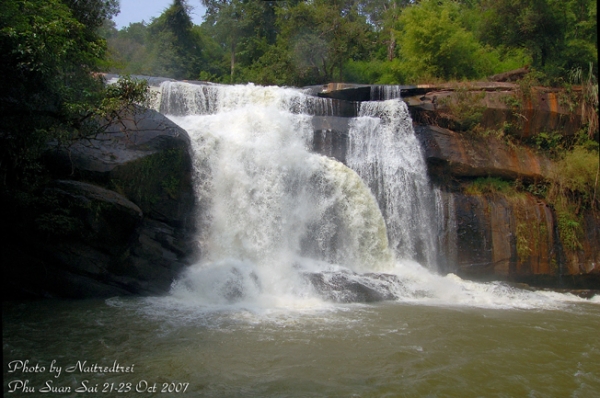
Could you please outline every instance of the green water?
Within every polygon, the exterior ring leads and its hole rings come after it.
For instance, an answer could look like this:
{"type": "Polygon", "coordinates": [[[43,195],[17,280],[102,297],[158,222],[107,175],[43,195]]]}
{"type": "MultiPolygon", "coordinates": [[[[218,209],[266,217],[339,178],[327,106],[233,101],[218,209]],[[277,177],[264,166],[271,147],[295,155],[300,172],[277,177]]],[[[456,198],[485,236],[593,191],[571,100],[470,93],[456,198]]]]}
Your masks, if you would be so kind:
{"type": "Polygon", "coordinates": [[[3,340],[4,396],[17,397],[53,396],[70,397],[106,396],[276,397],[600,397],[600,306],[596,303],[563,303],[555,309],[487,309],[457,306],[449,307],[388,302],[371,305],[332,305],[309,309],[251,311],[243,308],[225,308],[208,311],[181,309],[164,299],[114,299],[106,301],[57,301],[11,302],[3,303],[3,340]],[[80,368],[67,372],[67,367],[76,365],[78,361],[111,368],[116,360],[123,369],[133,366],[133,372],[85,372],[80,368]],[[31,369],[38,364],[38,372],[10,371],[9,365],[26,361],[31,369]],[[9,383],[19,379],[36,392],[24,392],[22,388],[9,393],[9,383]],[[43,392],[48,380],[54,388],[64,388],[61,392],[43,392]],[[98,392],[80,392],[84,384],[89,388],[97,387],[98,392]],[[52,362],[62,368],[60,375],[50,369],[52,362]],[[148,392],[155,385],[158,392],[148,392]]]}

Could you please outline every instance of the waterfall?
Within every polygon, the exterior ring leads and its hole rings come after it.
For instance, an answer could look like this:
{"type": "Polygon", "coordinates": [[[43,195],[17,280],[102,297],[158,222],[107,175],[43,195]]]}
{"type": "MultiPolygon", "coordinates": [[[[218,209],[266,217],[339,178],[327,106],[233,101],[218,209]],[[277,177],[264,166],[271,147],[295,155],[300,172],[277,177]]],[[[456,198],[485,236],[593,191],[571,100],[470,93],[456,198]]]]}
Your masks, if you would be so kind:
{"type": "Polygon", "coordinates": [[[347,159],[348,166],[355,170],[369,186],[376,197],[386,222],[389,239],[397,257],[401,259],[412,259],[434,269],[437,261],[436,251],[435,214],[435,198],[429,183],[423,152],[415,136],[406,104],[397,99],[378,102],[361,102],[360,115],[351,122],[348,154],[347,159]]]}
{"type": "Polygon", "coordinates": [[[357,173],[336,160],[311,152],[313,135],[312,114],[321,114],[329,109],[328,100],[307,96],[299,90],[278,87],[199,85],[165,81],[161,87],[160,109],[190,134],[194,153],[195,187],[200,209],[199,223],[202,263],[191,269],[175,288],[183,294],[202,294],[205,301],[226,302],[257,299],[266,295],[279,297],[285,295],[305,296],[331,282],[330,275],[340,272],[348,278],[364,273],[389,271],[393,269],[393,254],[389,248],[385,222],[374,196],[357,173]]]}
{"type": "Polygon", "coordinates": [[[334,109],[331,101],[327,99],[311,96],[300,90],[289,88],[256,86],[252,84],[244,85],[226,86],[214,84],[188,84],[190,83],[174,82],[162,82],[160,89],[157,110],[166,115],[176,116],[191,115],[205,115],[231,111],[248,106],[263,104],[273,106],[294,114],[317,115],[324,115],[329,116],[333,115],[334,109]]]}
{"type": "Polygon", "coordinates": [[[388,100],[393,99],[397,99],[401,98],[401,86],[397,85],[371,85],[371,91],[370,96],[372,101],[388,100]]]}
{"type": "MultiPolygon", "coordinates": [[[[201,85],[167,81],[161,84],[156,107],[190,134],[194,154],[195,188],[198,201],[198,242],[201,252],[201,261],[187,269],[173,285],[171,295],[163,304],[171,311],[185,305],[195,308],[233,308],[258,310],[320,308],[335,302],[364,302],[388,300],[439,305],[468,305],[501,308],[535,308],[555,299],[548,295],[521,291],[497,282],[482,284],[465,281],[451,274],[444,276],[435,273],[439,257],[441,266],[456,259],[455,223],[452,204],[440,190],[432,190],[428,181],[423,154],[415,136],[406,105],[398,99],[361,103],[356,117],[341,125],[348,126],[347,166],[333,159],[312,152],[316,115],[333,115],[335,108],[329,100],[314,97],[301,90],[281,87],[201,85]],[[445,248],[446,258],[437,255],[437,247],[445,248]]],[[[315,125],[325,126],[324,119],[315,125]]]]}

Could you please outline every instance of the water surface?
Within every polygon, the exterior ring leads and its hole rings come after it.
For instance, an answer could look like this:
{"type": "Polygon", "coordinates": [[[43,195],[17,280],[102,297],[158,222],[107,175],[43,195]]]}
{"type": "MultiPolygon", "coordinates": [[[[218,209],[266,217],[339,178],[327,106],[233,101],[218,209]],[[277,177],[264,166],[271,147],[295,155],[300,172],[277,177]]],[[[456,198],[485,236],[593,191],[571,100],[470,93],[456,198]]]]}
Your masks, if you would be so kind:
{"type": "Polygon", "coordinates": [[[559,302],[554,309],[505,309],[458,306],[438,306],[388,302],[373,304],[325,304],[292,309],[210,308],[177,307],[177,301],[171,298],[132,299],[117,298],[104,301],[57,301],[11,302],[3,303],[4,396],[40,396],[39,390],[50,379],[53,387],[71,387],[71,393],[44,393],[49,396],[173,396],[232,397],[575,397],[594,397],[600,390],[600,351],[597,336],[600,325],[600,307],[597,303],[577,302],[559,302]],[[87,373],[77,370],[68,374],[65,369],[79,361],[110,367],[116,361],[122,366],[134,366],[134,373],[87,373]],[[144,389],[155,384],[161,388],[164,383],[189,383],[184,393],[136,393],[135,388],[144,389]],[[8,372],[8,363],[16,360],[29,360],[30,367],[37,364],[46,368],[45,373],[8,372]],[[36,394],[19,391],[8,393],[8,382],[25,379],[37,390],[36,394]],[[88,386],[98,385],[99,393],[75,393],[86,379],[88,386]],[[59,377],[49,371],[52,360],[63,369],[59,377]],[[120,383],[131,392],[116,392],[120,383]],[[114,386],[113,392],[101,393],[102,388],[114,386]]]}

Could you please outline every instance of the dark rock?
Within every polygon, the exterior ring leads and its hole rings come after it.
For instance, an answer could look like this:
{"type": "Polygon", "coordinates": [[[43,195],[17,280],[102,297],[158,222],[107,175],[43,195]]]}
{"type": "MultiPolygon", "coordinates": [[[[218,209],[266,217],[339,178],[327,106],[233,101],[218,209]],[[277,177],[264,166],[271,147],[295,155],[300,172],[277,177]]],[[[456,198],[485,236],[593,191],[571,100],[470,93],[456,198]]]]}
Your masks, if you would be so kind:
{"type": "MultiPolygon", "coordinates": [[[[135,242],[143,215],[140,208],[118,193],[86,183],[74,181],[55,181],[44,189],[42,198],[35,198],[28,207],[13,209],[18,213],[28,213],[19,218],[23,224],[12,228],[11,245],[6,246],[4,252],[7,262],[4,267],[5,277],[12,290],[24,292],[32,296],[61,297],[86,297],[136,293],[142,290],[135,285],[135,281],[114,277],[111,269],[118,265],[127,254],[130,246],[135,242]]],[[[11,228],[10,221],[7,227],[11,228]]]]}
{"type": "MultiPolygon", "coordinates": [[[[371,85],[347,83],[328,83],[330,84],[315,86],[310,86],[306,88],[311,91],[312,95],[348,102],[375,101],[380,101],[394,98],[407,97],[418,95],[423,95],[440,86],[428,85],[371,85]]],[[[343,115],[335,114],[338,117],[343,115]]]]}
{"type": "Polygon", "coordinates": [[[162,294],[168,291],[173,280],[186,265],[192,261],[197,251],[193,239],[195,227],[195,201],[192,184],[192,168],[190,139],[186,132],[155,111],[140,109],[133,114],[126,116],[121,124],[110,127],[106,133],[76,142],[69,148],[56,148],[48,152],[46,161],[58,179],[47,186],[41,192],[24,195],[3,195],[3,212],[7,212],[7,230],[12,231],[10,243],[6,242],[1,258],[7,262],[4,294],[39,297],[105,297],[117,295],[134,295],[162,294]]]}
{"type": "Polygon", "coordinates": [[[313,144],[313,151],[322,155],[332,157],[345,164],[348,144],[348,137],[349,119],[340,117],[328,116],[314,116],[312,122],[314,131],[313,144]]]}
{"type": "Polygon", "coordinates": [[[189,147],[189,137],[187,133],[168,119],[163,115],[153,110],[137,108],[135,112],[124,116],[120,124],[110,126],[105,132],[89,138],[77,141],[67,148],[59,147],[49,152],[48,161],[56,173],[68,173],[103,180],[109,179],[111,171],[130,162],[158,152],[175,148],[189,147]]]}
{"type": "Polygon", "coordinates": [[[388,274],[376,274],[372,273],[362,274],[353,273],[346,271],[333,272],[303,273],[304,277],[308,280],[318,293],[326,299],[336,302],[348,303],[353,302],[374,302],[397,299],[395,290],[403,286],[397,276],[388,274]]]}
{"type": "Polygon", "coordinates": [[[371,98],[371,85],[363,85],[340,83],[331,83],[323,87],[325,88],[317,95],[324,97],[349,101],[369,101],[371,98]]]}
{"type": "Polygon", "coordinates": [[[132,242],[132,238],[141,222],[143,213],[139,207],[118,193],[87,183],[75,181],[59,180],[46,189],[45,195],[57,197],[61,212],[67,217],[75,218],[80,222],[79,227],[67,235],[82,241],[91,246],[110,252],[118,252],[121,248],[129,246],[132,242]]]}
{"type": "Polygon", "coordinates": [[[192,169],[190,140],[187,133],[164,116],[154,110],[137,110],[139,111],[124,118],[121,124],[112,126],[104,133],[88,139],[76,142],[68,148],[59,148],[48,152],[47,162],[58,177],[89,181],[120,193],[139,206],[147,216],[175,226],[188,226],[192,222],[189,218],[195,200],[191,183],[192,169]]]}

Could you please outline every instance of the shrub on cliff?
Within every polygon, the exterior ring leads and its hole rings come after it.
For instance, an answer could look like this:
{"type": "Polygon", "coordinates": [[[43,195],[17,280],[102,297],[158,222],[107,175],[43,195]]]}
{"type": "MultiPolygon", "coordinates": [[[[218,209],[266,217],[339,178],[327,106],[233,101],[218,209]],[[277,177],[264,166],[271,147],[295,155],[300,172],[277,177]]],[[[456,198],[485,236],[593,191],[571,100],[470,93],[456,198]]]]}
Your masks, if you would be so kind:
{"type": "Polygon", "coordinates": [[[599,167],[598,150],[591,151],[579,146],[566,153],[562,159],[556,163],[555,178],[554,195],[562,195],[570,198],[572,202],[577,203],[577,206],[596,207],[599,199],[597,189],[598,189],[599,167]]]}

